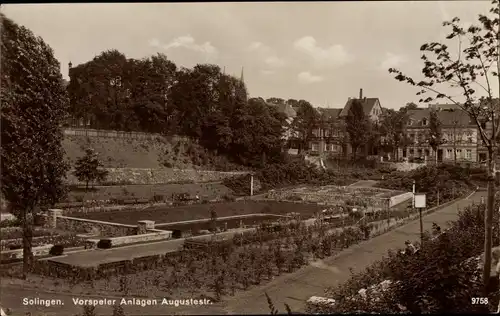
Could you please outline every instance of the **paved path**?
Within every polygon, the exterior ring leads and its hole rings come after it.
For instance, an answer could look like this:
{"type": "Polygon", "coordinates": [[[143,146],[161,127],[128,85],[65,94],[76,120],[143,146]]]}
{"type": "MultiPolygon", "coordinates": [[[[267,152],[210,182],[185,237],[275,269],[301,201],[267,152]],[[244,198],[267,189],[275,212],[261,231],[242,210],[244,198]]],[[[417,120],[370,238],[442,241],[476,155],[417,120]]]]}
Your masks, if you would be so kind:
{"type": "MultiPolygon", "coordinates": [[[[292,274],[284,275],[263,286],[257,287],[229,299],[226,312],[230,314],[244,314],[269,313],[265,293],[266,291],[271,298],[275,306],[281,311],[285,310],[284,303],[288,303],[293,311],[304,311],[305,301],[313,295],[323,296],[327,287],[338,285],[348,280],[350,276],[349,267],[356,272],[362,271],[371,264],[387,254],[388,249],[403,248],[405,240],[418,240],[420,228],[418,219],[401,227],[357,245],[351,247],[343,251],[338,255],[327,259],[314,266],[307,266],[292,274]]],[[[425,230],[430,230],[434,221],[444,229],[448,222],[457,219],[458,208],[462,208],[470,204],[474,199],[476,203],[480,202],[480,197],[485,195],[485,192],[479,192],[474,194],[468,199],[457,202],[436,212],[425,216],[423,222],[425,230]]]]}

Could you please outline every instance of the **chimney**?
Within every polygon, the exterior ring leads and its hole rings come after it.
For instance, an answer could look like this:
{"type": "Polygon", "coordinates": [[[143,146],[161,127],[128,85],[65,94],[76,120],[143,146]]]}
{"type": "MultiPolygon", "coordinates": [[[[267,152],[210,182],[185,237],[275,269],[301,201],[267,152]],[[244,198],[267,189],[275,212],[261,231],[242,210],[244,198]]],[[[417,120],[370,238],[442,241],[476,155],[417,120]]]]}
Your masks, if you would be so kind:
{"type": "Polygon", "coordinates": [[[363,99],[363,89],[360,89],[359,95],[359,99],[363,99]]]}

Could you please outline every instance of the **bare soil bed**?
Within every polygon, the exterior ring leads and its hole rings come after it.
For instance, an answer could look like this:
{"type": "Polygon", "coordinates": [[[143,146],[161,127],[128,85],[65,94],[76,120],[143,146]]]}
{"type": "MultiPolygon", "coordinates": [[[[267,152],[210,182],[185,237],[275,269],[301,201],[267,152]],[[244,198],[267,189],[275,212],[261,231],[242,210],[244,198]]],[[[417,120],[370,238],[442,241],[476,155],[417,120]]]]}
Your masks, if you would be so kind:
{"type": "Polygon", "coordinates": [[[68,202],[73,202],[85,200],[106,200],[114,198],[128,198],[149,199],[156,195],[163,195],[167,200],[174,194],[187,193],[191,195],[198,195],[210,199],[225,195],[229,195],[233,192],[221,183],[199,183],[197,184],[168,184],[146,185],[132,185],[110,186],[101,186],[87,192],[82,188],[72,190],[69,194],[68,198],[68,202]]]}
{"type": "Polygon", "coordinates": [[[245,215],[257,213],[261,213],[279,215],[285,215],[291,212],[299,213],[305,217],[311,216],[324,208],[324,206],[312,204],[305,204],[288,202],[266,201],[237,201],[223,203],[191,205],[174,207],[175,206],[165,206],[148,208],[143,210],[127,210],[112,212],[77,213],[70,216],[95,220],[113,222],[125,224],[135,224],[141,220],[154,220],[157,224],[210,218],[210,210],[214,207],[218,217],[245,215]]]}

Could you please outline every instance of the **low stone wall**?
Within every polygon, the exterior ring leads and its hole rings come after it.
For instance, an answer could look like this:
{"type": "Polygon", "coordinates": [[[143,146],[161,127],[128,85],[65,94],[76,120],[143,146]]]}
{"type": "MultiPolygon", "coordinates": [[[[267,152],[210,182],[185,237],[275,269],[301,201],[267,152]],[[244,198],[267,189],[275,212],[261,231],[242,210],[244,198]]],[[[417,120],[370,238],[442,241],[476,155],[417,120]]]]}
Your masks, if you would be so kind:
{"type": "MultiPolygon", "coordinates": [[[[172,231],[152,229],[153,230],[148,230],[148,232],[144,234],[118,237],[108,238],[111,242],[112,247],[138,243],[144,242],[159,241],[171,239],[172,235],[172,231]]],[[[92,247],[96,247],[100,239],[88,239],[88,241],[95,245],[92,247]]]]}
{"type": "Polygon", "coordinates": [[[394,168],[399,171],[409,171],[414,170],[420,167],[422,167],[426,165],[425,163],[419,163],[399,162],[385,162],[381,164],[388,166],[392,168],[394,168]]]}
{"type": "MultiPolygon", "coordinates": [[[[230,172],[208,171],[189,169],[183,169],[161,168],[156,169],[136,168],[106,168],[108,175],[106,179],[106,183],[113,184],[159,184],[191,182],[195,183],[204,182],[212,182],[221,181],[226,178],[249,173],[247,172],[230,172]]],[[[73,170],[70,170],[67,175],[67,182],[72,185],[84,185],[73,174],[73,170]]]]}
{"type": "Polygon", "coordinates": [[[113,223],[72,217],[62,216],[57,216],[56,223],[56,228],[67,231],[71,231],[77,233],[86,233],[90,232],[99,231],[100,236],[118,237],[132,235],[136,235],[138,231],[138,226],[113,223]]]}
{"type": "Polygon", "coordinates": [[[389,207],[393,207],[410,199],[413,197],[413,193],[412,192],[408,192],[389,198],[389,207]]]}
{"type": "MultiPolygon", "coordinates": [[[[15,249],[17,250],[13,250],[1,251],[0,256],[1,260],[23,259],[23,249],[15,249]]],[[[32,252],[34,257],[41,256],[45,256],[49,254],[50,250],[53,246],[52,244],[48,244],[46,245],[32,248],[32,252]]]]}

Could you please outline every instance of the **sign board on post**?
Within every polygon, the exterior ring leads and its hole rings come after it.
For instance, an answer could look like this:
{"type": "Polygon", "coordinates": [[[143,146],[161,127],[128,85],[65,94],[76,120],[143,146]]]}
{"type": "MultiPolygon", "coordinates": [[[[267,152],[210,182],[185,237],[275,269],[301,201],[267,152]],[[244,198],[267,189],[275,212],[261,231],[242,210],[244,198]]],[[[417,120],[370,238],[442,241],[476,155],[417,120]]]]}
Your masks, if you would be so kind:
{"type": "Polygon", "coordinates": [[[426,195],[424,194],[418,194],[414,196],[415,202],[415,208],[426,208],[426,195]]]}

